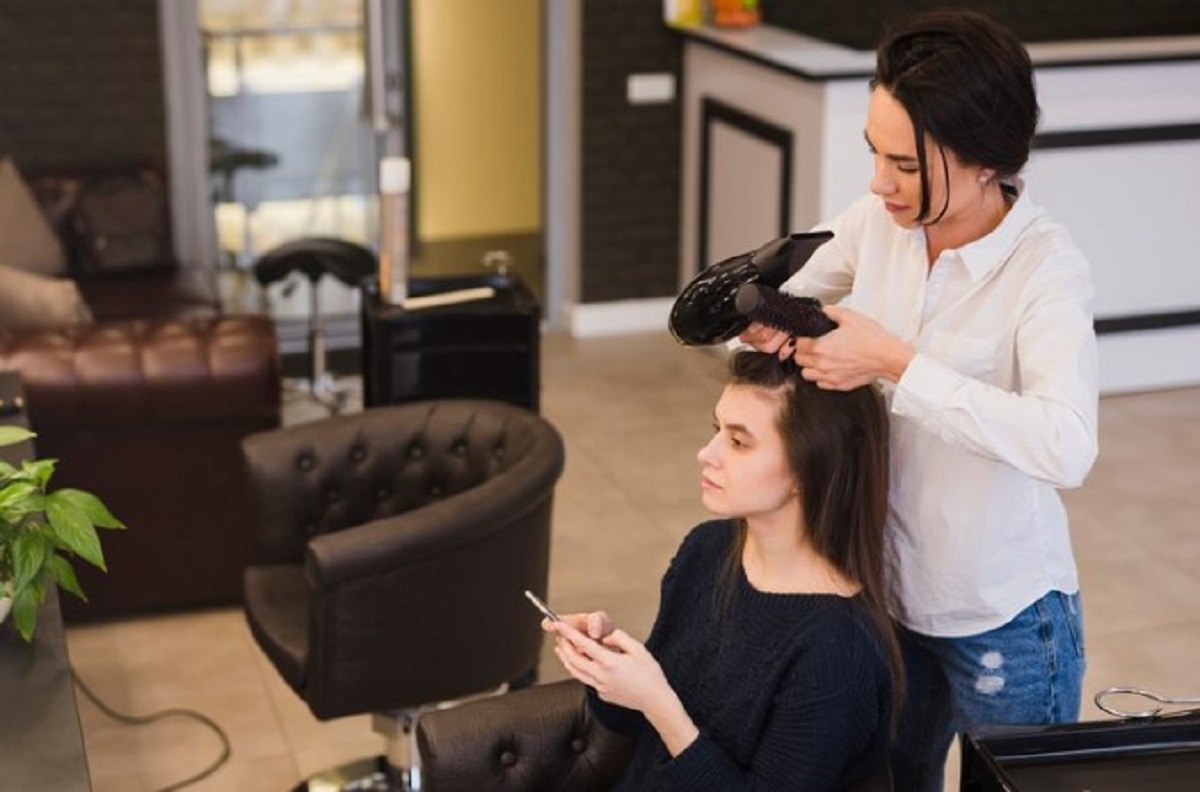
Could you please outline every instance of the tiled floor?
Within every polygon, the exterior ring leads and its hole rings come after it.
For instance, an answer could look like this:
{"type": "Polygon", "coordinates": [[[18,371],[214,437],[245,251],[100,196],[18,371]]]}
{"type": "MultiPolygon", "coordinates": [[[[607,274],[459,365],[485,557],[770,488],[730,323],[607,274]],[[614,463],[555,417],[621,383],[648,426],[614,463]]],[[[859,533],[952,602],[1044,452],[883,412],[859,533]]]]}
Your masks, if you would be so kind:
{"type": "MultiPolygon", "coordinates": [[[[543,412],[560,428],[567,442],[567,468],[557,490],[551,577],[551,603],[564,610],[603,607],[633,634],[645,633],[655,609],[659,574],[682,535],[704,515],[698,504],[695,452],[709,433],[711,410],[720,386],[721,364],[713,351],[677,348],[664,334],[585,340],[553,335],[544,339],[543,412]]],[[[1132,684],[1175,695],[1200,695],[1195,657],[1200,656],[1200,534],[1200,389],[1105,398],[1101,408],[1102,455],[1084,488],[1065,493],[1083,579],[1090,664],[1084,688],[1088,695],[1111,684],[1132,684]]],[[[231,609],[69,629],[70,655],[81,677],[116,709],[139,714],[166,708],[195,708],[217,721],[229,734],[233,754],[215,775],[191,788],[202,790],[284,790],[308,774],[341,761],[377,752],[382,744],[365,717],[318,723],[282,682],[252,642],[238,610],[231,609]]],[[[200,725],[175,717],[143,728],[117,724],[80,696],[80,709],[96,792],[136,792],[164,787],[204,768],[221,751],[218,741],[200,725]]],[[[543,680],[563,675],[547,652],[543,680]]],[[[1104,717],[1087,701],[1085,718],[1104,717]]]]}

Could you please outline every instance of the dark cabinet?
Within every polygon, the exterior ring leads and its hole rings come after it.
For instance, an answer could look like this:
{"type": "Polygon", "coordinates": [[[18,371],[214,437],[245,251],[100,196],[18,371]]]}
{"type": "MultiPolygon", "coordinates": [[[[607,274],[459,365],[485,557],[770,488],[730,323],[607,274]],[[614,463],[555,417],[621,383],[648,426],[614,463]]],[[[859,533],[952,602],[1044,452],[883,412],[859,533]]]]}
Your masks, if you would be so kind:
{"type": "Polygon", "coordinates": [[[538,411],[540,398],[540,309],[526,285],[517,276],[496,274],[414,278],[409,283],[410,298],[445,296],[468,289],[492,288],[493,294],[488,298],[410,309],[381,301],[376,283],[365,284],[362,303],[362,328],[364,405],[368,407],[399,402],[451,397],[495,399],[538,411]]]}
{"type": "Polygon", "coordinates": [[[1200,788],[1200,718],[1195,716],[1143,720],[1091,722],[1041,727],[988,727],[962,736],[961,792],[1062,792],[1068,790],[1087,790],[1091,792],[1127,792],[1131,790],[1155,790],[1159,792],[1180,792],[1200,788]]]}

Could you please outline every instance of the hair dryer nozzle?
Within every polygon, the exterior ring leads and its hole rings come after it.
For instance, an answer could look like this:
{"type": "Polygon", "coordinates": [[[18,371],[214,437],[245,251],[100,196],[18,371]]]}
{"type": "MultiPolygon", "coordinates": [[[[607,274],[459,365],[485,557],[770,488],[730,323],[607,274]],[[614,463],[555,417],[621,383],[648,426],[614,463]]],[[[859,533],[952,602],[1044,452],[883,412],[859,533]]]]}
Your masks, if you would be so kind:
{"type": "Polygon", "coordinates": [[[738,335],[749,325],[751,318],[739,310],[736,302],[738,290],[746,283],[760,283],[775,289],[804,265],[819,246],[834,236],[830,231],[787,235],[771,241],[752,251],[728,258],[701,271],[683,290],[674,303],[669,320],[670,331],[681,344],[697,346],[721,343],[738,335]]]}

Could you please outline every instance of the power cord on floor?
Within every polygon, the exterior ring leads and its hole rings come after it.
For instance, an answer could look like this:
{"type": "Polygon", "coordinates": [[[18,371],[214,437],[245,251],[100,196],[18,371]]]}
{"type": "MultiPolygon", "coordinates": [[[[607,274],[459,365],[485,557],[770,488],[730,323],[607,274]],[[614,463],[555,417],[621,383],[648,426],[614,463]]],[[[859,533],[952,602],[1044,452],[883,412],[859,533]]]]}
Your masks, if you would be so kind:
{"type": "Polygon", "coordinates": [[[227,761],[231,754],[231,743],[226,733],[214,720],[195,710],[179,708],[168,709],[141,716],[129,715],[118,712],[102,701],[84,682],[72,666],[71,672],[74,683],[85,696],[89,700],[106,715],[121,723],[132,725],[146,725],[170,717],[182,717],[198,721],[213,731],[222,744],[220,756],[207,767],[198,773],[159,789],[154,792],[170,792],[187,787],[212,775],[227,761]]]}

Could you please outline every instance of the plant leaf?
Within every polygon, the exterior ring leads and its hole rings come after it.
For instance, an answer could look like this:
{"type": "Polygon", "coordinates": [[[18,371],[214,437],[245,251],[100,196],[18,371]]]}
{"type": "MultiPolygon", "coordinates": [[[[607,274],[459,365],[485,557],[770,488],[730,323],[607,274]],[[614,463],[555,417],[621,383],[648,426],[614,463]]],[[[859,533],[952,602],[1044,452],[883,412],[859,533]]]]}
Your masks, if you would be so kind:
{"type": "Polygon", "coordinates": [[[44,590],[37,586],[31,586],[16,594],[13,599],[12,614],[15,627],[26,642],[31,642],[36,627],[37,613],[44,590]]]}
{"type": "Polygon", "coordinates": [[[23,441],[36,437],[36,434],[23,427],[11,426],[0,426],[0,446],[14,445],[23,441]]]}
{"type": "Polygon", "coordinates": [[[57,460],[52,458],[48,458],[29,461],[24,461],[21,466],[22,478],[26,477],[38,485],[39,487],[44,488],[54,472],[57,465],[57,460]]]}
{"type": "Polygon", "coordinates": [[[49,560],[48,566],[53,577],[60,587],[83,601],[88,601],[68,560],[58,555],[53,555],[49,560]]]}
{"type": "Polygon", "coordinates": [[[21,531],[15,537],[11,545],[11,570],[13,591],[19,593],[40,576],[48,555],[54,551],[48,546],[50,538],[36,531],[21,531]]]}
{"type": "Polygon", "coordinates": [[[59,499],[54,497],[55,493],[46,498],[46,514],[54,537],[66,548],[98,568],[107,571],[97,533],[91,522],[83,511],[73,506],[68,499],[59,499]]]}
{"type": "Polygon", "coordinates": [[[47,497],[48,501],[54,501],[66,503],[81,511],[93,525],[103,528],[114,529],[122,529],[126,527],[122,522],[112,515],[106,506],[94,495],[85,491],[71,488],[64,488],[51,493],[47,497]]]}
{"type": "Polygon", "coordinates": [[[34,484],[24,480],[15,480],[0,488],[0,510],[10,510],[13,514],[22,515],[35,511],[41,511],[43,507],[42,495],[40,489],[34,484]]]}

